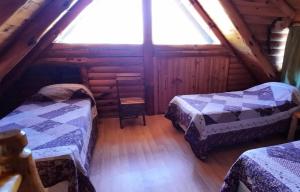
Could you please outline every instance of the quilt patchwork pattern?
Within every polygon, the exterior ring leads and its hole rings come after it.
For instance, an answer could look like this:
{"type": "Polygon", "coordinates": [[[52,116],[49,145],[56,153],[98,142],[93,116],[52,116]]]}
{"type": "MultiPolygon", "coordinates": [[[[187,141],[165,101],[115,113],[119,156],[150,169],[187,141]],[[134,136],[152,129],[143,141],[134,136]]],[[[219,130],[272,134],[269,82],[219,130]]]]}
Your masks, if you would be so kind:
{"type": "MultiPolygon", "coordinates": [[[[278,113],[283,112],[297,106],[297,102],[296,104],[290,97],[283,97],[282,93],[278,96],[277,89],[273,90],[271,86],[267,86],[257,90],[248,90],[236,92],[228,93],[219,93],[204,95],[198,95],[191,98],[190,96],[178,96],[185,102],[195,108],[198,112],[203,114],[203,116],[206,125],[231,122],[234,121],[239,121],[244,119],[257,118],[272,115],[278,113]]],[[[288,96],[292,95],[288,92],[288,96]]]]}
{"type": "Polygon", "coordinates": [[[175,125],[179,125],[185,132],[185,137],[191,144],[194,151],[200,151],[203,153],[214,146],[221,145],[223,141],[228,144],[231,139],[233,144],[239,140],[246,140],[251,138],[236,138],[236,136],[241,137],[249,135],[255,136],[255,134],[262,136],[261,133],[270,134],[277,132],[281,132],[287,129],[291,115],[295,111],[300,109],[300,92],[294,87],[283,83],[273,82],[268,82],[243,91],[208,94],[188,95],[182,95],[174,97],[170,103],[166,115],[175,125]],[[279,122],[286,125],[280,128],[274,125],[279,122]],[[248,134],[242,134],[243,130],[248,134]],[[249,130],[253,129],[254,134],[249,130]],[[258,126],[260,131],[257,133],[258,126]],[[239,135],[234,134],[239,132],[239,135]]]}
{"type": "MultiPolygon", "coordinates": [[[[93,125],[93,108],[95,108],[95,104],[93,99],[81,86],[72,88],[68,87],[68,94],[66,95],[59,93],[59,100],[52,97],[56,94],[51,94],[53,89],[50,85],[45,92],[39,92],[7,116],[0,120],[0,131],[4,131],[14,129],[20,129],[26,132],[28,140],[28,147],[32,150],[33,156],[38,165],[41,161],[43,165],[47,164],[55,165],[55,163],[44,163],[47,162],[60,162],[65,158],[67,162],[71,161],[82,174],[86,176],[88,172],[89,162],[88,154],[90,150],[93,125]]],[[[60,178],[49,174],[48,180],[55,184],[55,178],[60,178]]],[[[68,175],[70,178],[75,176],[68,175]]],[[[56,85],[55,89],[60,85],[56,85]]],[[[43,172],[43,170],[39,170],[39,172],[43,172]]],[[[43,178],[47,177],[44,174],[43,178]]],[[[46,169],[46,167],[41,168],[46,169]]],[[[77,188],[73,186],[72,188],[77,188]]]]}
{"type": "Polygon", "coordinates": [[[221,191],[226,192],[236,191],[240,181],[251,191],[275,191],[279,192],[294,191],[300,191],[300,141],[279,145],[263,148],[256,149],[248,151],[242,154],[234,164],[227,174],[224,181],[221,191]]]}
{"type": "Polygon", "coordinates": [[[29,142],[28,147],[33,150],[33,155],[36,150],[64,146],[74,146],[77,151],[73,153],[83,157],[78,157],[84,166],[84,154],[80,155],[83,147],[84,143],[88,144],[90,131],[88,128],[92,126],[91,111],[91,101],[88,99],[73,99],[72,104],[61,102],[46,102],[47,106],[44,102],[28,102],[16,109],[17,113],[13,113],[4,118],[0,122],[0,131],[15,129],[21,129],[26,132],[29,142]]]}

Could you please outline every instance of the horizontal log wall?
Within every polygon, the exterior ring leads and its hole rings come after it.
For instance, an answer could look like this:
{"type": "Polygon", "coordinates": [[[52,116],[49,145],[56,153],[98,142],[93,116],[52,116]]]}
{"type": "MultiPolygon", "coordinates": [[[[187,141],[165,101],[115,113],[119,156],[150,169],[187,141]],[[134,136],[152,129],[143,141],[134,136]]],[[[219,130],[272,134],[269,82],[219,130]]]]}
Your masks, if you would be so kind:
{"type": "Polygon", "coordinates": [[[285,47],[287,39],[288,34],[288,30],[283,30],[277,31],[279,30],[273,30],[271,35],[270,42],[270,46],[267,51],[270,59],[273,65],[275,65],[278,70],[280,71],[282,67],[284,55],[285,47]]]}
{"type": "MultiPolygon", "coordinates": [[[[37,64],[71,65],[81,67],[83,81],[91,90],[95,97],[97,97],[97,105],[99,112],[102,116],[113,116],[117,115],[118,105],[116,83],[116,75],[122,73],[139,73],[143,76],[144,69],[143,62],[143,47],[134,45],[90,45],[79,45],[57,44],[53,44],[41,57],[37,64]]],[[[129,87],[127,93],[123,96],[138,96],[144,94],[144,87],[129,87]]]]}
{"type": "MultiPolygon", "coordinates": [[[[161,67],[169,66],[178,68],[178,78],[184,79],[184,83],[178,86],[176,94],[184,94],[216,92],[238,90],[248,88],[256,83],[245,67],[221,45],[207,45],[202,46],[155,46],[153,51],[154,59],[155,99],[155,104],[156,112],[163,112],[163,110],[158,110],[158,100],[161,99],[167,103],[173,95],[163,98],[158,98],[159,73],[157,68],[159,63],[161,67]],[[196,77],[190,79],[188,70],[192,70],[191,65],[197,66],[196,77]],[[195,85],[195,91],[189,88],[195,85]],[[223,70],[227,73],[217,73],[223,70]],[[210,79],[216,79],[213,81],[206,81],[210,79]]],[[[143,50],[143,46],[133,45],[81,45],[53,44],[40,58],[35,65],[71,66],[81,68],[82,82],[86,84],[97,98],[97,104],[99,111],[102,116],[113,116],[117,115],[117,101],[116,82],[115,78],[118,73],[141,73],[144,77],[143,50]]],[[[129,87],[126,96],[144,95],[144,87],[129,87]]]]}

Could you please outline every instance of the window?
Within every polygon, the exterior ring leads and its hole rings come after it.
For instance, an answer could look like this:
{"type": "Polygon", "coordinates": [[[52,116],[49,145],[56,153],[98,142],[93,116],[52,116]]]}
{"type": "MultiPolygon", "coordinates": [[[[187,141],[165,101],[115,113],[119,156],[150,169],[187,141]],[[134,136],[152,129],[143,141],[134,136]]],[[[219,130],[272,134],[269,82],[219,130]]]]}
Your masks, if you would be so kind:
{"type": "Polygon", "coordinates": [[[206,44],[219,44],[219,41],[206,23],[190,3],[189,1],[185,0],[152,0],[152,15],[153,43],[163,45],[183,45],[206,44]]]}
{"type": "Polygon", "coordinates": [[[79,16],[62,32],[56,40],[56,42],[61,43],[83,43],[106,44],[143,44],[143,23],[142,0],[94,0],[85,10],[81,12],[79,16]]]}
{"type": "MultiPolygon", "coordinates": [[[[85,9],[79,15],[59,36],[56,40],[57,43],[70,43],[103,44],[143,44],[143,0],[95,0],[85,9]]],[[[209,27],[193,7],[188,0],[152,0],[152,18],[153,40],[154,44],[166,45],[190,45],[213,44],[219,44],[219,41],[209,27]]]]}

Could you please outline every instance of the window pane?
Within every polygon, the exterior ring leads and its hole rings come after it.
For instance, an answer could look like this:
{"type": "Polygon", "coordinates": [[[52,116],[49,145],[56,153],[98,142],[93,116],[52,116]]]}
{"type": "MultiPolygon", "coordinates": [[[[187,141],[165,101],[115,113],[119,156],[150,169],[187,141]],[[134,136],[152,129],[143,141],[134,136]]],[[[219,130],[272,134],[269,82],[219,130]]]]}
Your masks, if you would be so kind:
{"type": "Polygon", "coordinates": [[[178,45],[205,44],[219,44],[219,41],[204,21],[192,6],[189,1],[185,0],[152,0],[152,17],[153,39],[154,44],[178,45]]]}
{"type": "Polygon", "coordinates": [[[67,43],[81,43],[116,44],[143,44],[143,21],[142,4],[142,0],[94,0],[85,10],[81,12],[79,16],[67,27],[57,39],[56,42],[67,43]]]}

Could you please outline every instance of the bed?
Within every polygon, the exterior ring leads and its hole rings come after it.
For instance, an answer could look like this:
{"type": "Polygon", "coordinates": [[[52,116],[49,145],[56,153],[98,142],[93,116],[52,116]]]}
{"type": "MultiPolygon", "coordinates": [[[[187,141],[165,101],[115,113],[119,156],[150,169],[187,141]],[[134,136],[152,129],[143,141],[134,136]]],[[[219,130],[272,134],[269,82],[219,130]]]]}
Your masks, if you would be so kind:
{"type": "Polygon", "coordinates": [[[0,120],[0,131],[4,131],[14,129],[20,129],[26,132],[28,140],[28,147],[32,150],[33,158],[35,159],[39,174],[45,187],[49,187],[57,184],[60,182],[68,182],[68,192],[94,192],[95,190],[88,177],[89,164],[97,135],[96,121],[97,117],[97,111],[94,98],[88,89],[82,85],[76,84],[58,84],[45,87],[8,115],[0,120]]]}
{"type": "Polygon", "coordinates": [[[243,91],[229,92],[209,94],[183,95],[174,97],[171,101],[165,116],[170,119],[176,128],[184,130],[185,134],[185,138],[189,143],[196,156],[201,159],[205,159],[209,151],[217,147],[245,142],[258,138],[262,138],[268,135],[287,132],[289,125],[292,113],[300,109],[300,92],[294,87],[286,84],[275,82],[268,82],[243,91]]]}
{"type": "Polygon", "coordinates": [[[234,164],[226,176],[221,191],[224,192],[249,191],[258,191],[256,192],[264,191],[281,192],[296,191],[300,191],[300,141],[297,141],[289,143],[267,147],[250,150],[243,153],[234,164]]]}

